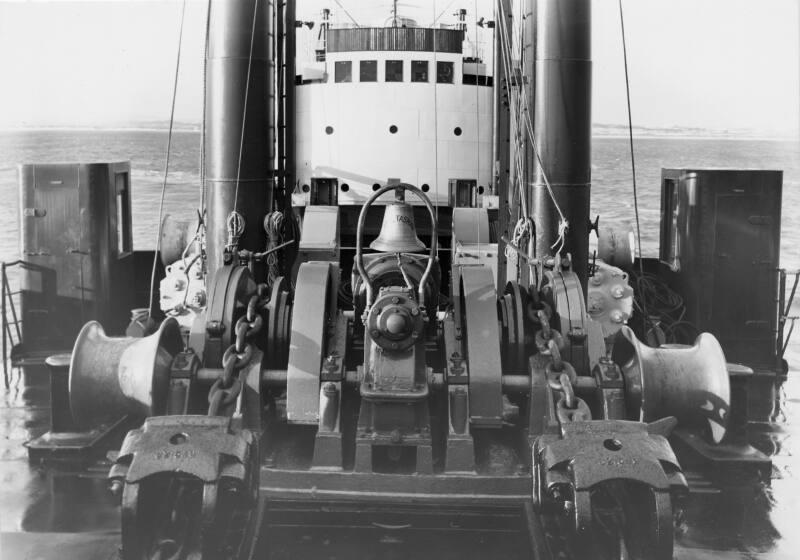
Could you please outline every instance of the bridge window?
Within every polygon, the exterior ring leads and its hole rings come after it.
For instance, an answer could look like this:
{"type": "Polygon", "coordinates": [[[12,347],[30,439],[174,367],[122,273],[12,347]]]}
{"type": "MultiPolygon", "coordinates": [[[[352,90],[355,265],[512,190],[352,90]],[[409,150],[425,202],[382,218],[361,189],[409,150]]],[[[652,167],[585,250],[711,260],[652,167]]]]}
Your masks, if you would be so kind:
{"type": "Polygon", "coordinates": [[[377,82],[377,60],[361,60],[360,63],[360,82],[377,82]]]}
{"type": "Polygon", "coordinates": [[[411,82],[428,82],[428,61],[411,61],[411,82]]]}
{"type": "Polygon", "coordinates": [[[437,83],[447,83],[452,84],[454,71],[453,62],[449,61],[437,61],[437,83]]]}
{"type": "Polygon", "coordinates": [[[403,60],[387,60],[385,67],[386,73],[385,71],[385,82],[403,82],[403,60]]]}
{"type": "Polygon", "coordinates": [[[335,61],[335,70],[334,74],[336,83],[352,82],[352,61],[335,61]]]}

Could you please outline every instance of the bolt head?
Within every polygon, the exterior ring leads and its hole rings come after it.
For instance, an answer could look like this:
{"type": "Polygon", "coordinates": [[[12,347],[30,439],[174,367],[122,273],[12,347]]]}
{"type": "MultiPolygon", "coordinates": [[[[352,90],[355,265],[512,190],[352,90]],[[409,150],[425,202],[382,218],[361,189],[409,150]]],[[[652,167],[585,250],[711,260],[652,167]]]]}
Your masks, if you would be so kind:
{"type": "Polygon", "coordinates": [[[325,394],[331,395],[336,393],[337,392],[337,388],[335,384],[333,383],[328,383],[324,386],[323,390],[325,394]]]}

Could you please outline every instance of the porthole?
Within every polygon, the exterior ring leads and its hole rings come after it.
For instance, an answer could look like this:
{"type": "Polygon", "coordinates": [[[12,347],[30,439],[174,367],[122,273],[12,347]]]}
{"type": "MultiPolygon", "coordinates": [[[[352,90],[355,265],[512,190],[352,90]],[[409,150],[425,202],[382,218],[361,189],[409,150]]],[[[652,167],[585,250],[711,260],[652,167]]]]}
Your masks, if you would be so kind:
{"type": "Polygon", "coordinates": [[[380,184],[376,183],[372,185],[372,189],[373,191],[377,191],[381,188],[380,184]]]}
{"type": "Polygon", "coordinates": [[[304,184],[303,186],[302,184],[302,190],[305,194],[306,193],[310,192],[310,187],[308,184],[304,184]]]}
{"type": "Polygon", "coordinates": [[[390,133],[393,134],[397,133],[398,129],[396,125],[391,125],[389,128],[390,133]]]}
{"type": "Polygon", "coordinates": [[[457,136],[459,136],[462,134],[462,130],[460,127],[456,127],[454,130],[454,134],[457,136]]]}
{"type": "Polygon", "coordinates": [[[482,185],[478,187],[478,194],[483,195],[485,191],[484,185],[483,187],[482,185]]]}
{"type": "Polygon", "coordinates": [[[325,131],[327,135],[329,135],[333,134],[334,130],[332,126],[326,126],[325,131]]]}
{"type": "Polygon", "coordinates": [[[426,183],[424,184],[422,184],[421,189],[422,191],[427,193],[430,189],[430,186],[426,183]]]}
{"type": "Polygon", "coordinates": [[[350,184],[344,183],[340,186],[341,191],[344,192],[348,192],[350,188],[349,185],[350,184]]]}

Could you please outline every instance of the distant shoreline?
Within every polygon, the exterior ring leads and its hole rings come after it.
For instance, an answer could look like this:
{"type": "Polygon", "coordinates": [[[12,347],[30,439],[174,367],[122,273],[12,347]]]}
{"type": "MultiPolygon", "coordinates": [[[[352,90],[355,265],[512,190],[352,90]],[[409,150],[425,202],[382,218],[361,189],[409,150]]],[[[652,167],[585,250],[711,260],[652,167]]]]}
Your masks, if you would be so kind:
{"type": "MultiPolygon", "coordinates": [[[[29,127],[7,128],[0,128],[0,133],[48,132],[164,132],[168,132],[169,128],[155,127],[68,127],[29,127]]],[[[200,128],[174,127],[172,133],[181,132],[200,132],[200,128]]]]}
{"type": "MultiPolygon", "coordinates": [[[[724,136],[702,135],[674,134],[655,134],[651,133],[643,134],[633,134],[635,140],[667,140],[671,139],[678,140],[701,140],[706,141],[715,140],[738,141],[761,141],[784,142],[797,142],[798,138],[784,137],[756,136],[724,136]]],[[[600,133],[591,135],[593,139],[627,139],[630,137],[626,134],[617,134],[600,133]]]]}
{"type": "MultiPolygon", "coordinates": [[[[634,130],[633,139],[642,140],[654,139],[697,140],[709,141],[714,140],[754,141],[796,142],[799,138],[786,135],[778,135],[774,136],[743,132],[740,136],[733,133],[716,133],[712,131],[704,131],[694,134],[690,132],[653,129],[639,130],[634,130]]],[[[100,133],[111,132],[168,132],[168,128],[164,127],[130,126],[108,127],[56,126],[50,127],[42,126],[40,127],[18,127],[0,128],[0,134],[44,132],[96,132],[100,133]]],[[[625,132],[607,131],[601,129],[592,133],[592,138],[601,139],[626,139],[630,136],[625,132]]],[[[200,127],[191,127],[185,125],[173,128],[173,133],[201,133],[200,127]]]]}

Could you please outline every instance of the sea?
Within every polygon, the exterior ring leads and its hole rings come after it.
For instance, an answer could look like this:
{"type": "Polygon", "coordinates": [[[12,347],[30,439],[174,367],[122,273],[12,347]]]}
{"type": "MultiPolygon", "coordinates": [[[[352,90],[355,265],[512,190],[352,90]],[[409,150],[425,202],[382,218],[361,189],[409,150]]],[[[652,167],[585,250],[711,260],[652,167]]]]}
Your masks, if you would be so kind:
{"type": "MultiPolygon", "coordinates": [[[[19,234],[20,195],[17,167],[21,163],[130,161],[132,172],[132,222],[134,249],[152,249],[156,245],[160,195],[164,184],[168,135],[165,130],[47,130],[0,131],[0,258],[0,262],[20,259],[19,234]]],[[[662,168],[774,169],[784,171],[780,264],[790,270],[800,269],[800,140],[742,139],[712,137],[634,136],[637,195],[641,234],[641,254],[647,257],[658,257],[660,210],[660,180],[662,168]]],[[[630,144],[627,137],[600,136],[592,140],[592,160],[591,217],[600,216],[600,224],[635,227],[635,218],[630,144]]],[[[173,132],[164,202],[164,213],[186,219],[194,218],[200,205],[200,134],[196,131],[177,130],[173,132]]],[[[796,364],[800,365],[800,331],[788,351],[797,353],[796,364]]],[[[800,300],[789,314],[800,315],[800,300]]]]}
{"type": "MultiPolygon", "coordinates": [[[[800,508],[800,438],[800,332],[795,332],[786,355],[790,368],[787,381],[780,386],[774,422],[768,427],[773,463],[773,477],[770,485],[760,494],[752,512],[739,501],[728,507],[724,503],[699,516],[694,528],[677,538],[676,558],[758,558],[781,559],[798,558],[800,539],[796,526],[800,508]]],[[[132,170],[132,209],[134,249],[154,249],[159,218],[158,206],[165,175],[167,132],[162,130],[50,130],[0,131],[0,262],[20,259],[19,234],[20,201],[17,168],[20,163],[130,161],[132,170]]],[[[658,256],[660,209],[660,177],[662,168],[776,169],[784,171],[780,266],[792,270],[800,269],[800,144],[797,140],[741,139],[710,137],[662,137],[644,136],[635,138],[636,179],[641,228],[641,254],[648,257],[658,256]]],[[[600,224],[631,225],[635,224],[630,145],[627,137],[597,137],[593,139],[591,216],[600,215],[600,224]]],[[[200,133],[180,130],[173,134],[170,163],[166,177],[164,212],[183,218],[193,218],[200,203],[200,133]]],[[[9,392],[4,399],[9,407],[20,399],[9,392]]],[[[800,303],[796,302],[788,315],[800,316],[800,303]]]]}

